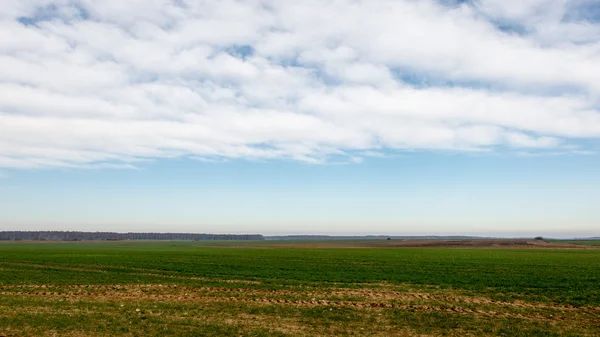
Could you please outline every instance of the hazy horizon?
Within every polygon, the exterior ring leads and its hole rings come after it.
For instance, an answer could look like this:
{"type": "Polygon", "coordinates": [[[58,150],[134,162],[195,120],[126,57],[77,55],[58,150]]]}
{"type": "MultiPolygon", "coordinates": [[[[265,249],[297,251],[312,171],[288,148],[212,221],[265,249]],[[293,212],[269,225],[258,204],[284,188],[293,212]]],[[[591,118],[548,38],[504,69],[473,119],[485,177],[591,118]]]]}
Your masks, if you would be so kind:
{"type": "MultiPolygon", "coordinates": [[[[209,232],[200,230],[194,231],[179,231],[173,230],[169,231],[131,230],[113,230],[88,228],[84,230],[78,229],[61,229],[61,226],[49,227],[44,226],[38,227],[9,226],[0,230],[0,231],[59,231],[102,232],[127,233],[178,233],[201,234],[258,234],[266,237],[289,236],[307,236],[356,237],[365,237],[369,236],[378,237],[422,237],[426,236],[439,237],[451,237],[456,236],[490,238],[529,238],[542,237],[552,239],[575,239],[596,238],[600,237],[596,232],[580,233],[558,232],[547,232],[545,234],[538,232],[485,232],[477,233],[455,232],[441,233],[399,232],[395,233],[371,232],[274,232],[247,231],[209,232]]],[[[199,225],[198,228],[203,228],[199,225]]]]}

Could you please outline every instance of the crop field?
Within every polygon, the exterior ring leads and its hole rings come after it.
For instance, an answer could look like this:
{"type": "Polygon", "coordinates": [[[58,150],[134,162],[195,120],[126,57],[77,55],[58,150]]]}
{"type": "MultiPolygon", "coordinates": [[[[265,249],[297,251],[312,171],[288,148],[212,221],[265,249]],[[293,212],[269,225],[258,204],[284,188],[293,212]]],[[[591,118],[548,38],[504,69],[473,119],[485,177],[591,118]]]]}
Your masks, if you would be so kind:
{"type": "Polygon", "coordinates": [[[324,248],[261,242],[240,244],[205,242],[4,242],[0,243],[0,336],[325,336],[336,335],[375,336],[600,336],[600,249],[589,246],[585,248],[519,247],[508,248],[480,247],[475,248],[397,247],[324,248]]]}

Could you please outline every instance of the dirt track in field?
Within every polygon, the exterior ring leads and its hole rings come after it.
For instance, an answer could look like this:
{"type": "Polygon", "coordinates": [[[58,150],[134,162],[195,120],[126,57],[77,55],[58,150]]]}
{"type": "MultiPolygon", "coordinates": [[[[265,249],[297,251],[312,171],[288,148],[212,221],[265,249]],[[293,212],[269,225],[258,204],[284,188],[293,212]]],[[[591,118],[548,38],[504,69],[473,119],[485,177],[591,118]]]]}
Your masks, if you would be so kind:
{"type": "MultiPolygon", "coordinates": [[[[300,336],[324,336],[334,334],[327,330],[315,333],[312,326],[306,324],[306,318],[302,319],[302,312],[339,312],[367,320],[374,318],[379,332],[371,335],[386,336],[423,336],[418,334],[400,330],[390,323],[390,318],[398,312],[410,312],[419,317],[432,317],[429,315],[450,315],[457,318],[498,321],[511,320],[535,325],[548,324],[558,328],[576,329],[581,326],[600,326],[600,306],[576,306],[547,302],[521,301],[502,301],[480,296],[468,296],[460,292],[447,289],[416,289],[393,285],[375,285],[363,288],[297,286],[280,289],[267,289],[254,287],[233,287],[187,286],[167,284],[148,284],[140,285],[113,284],[106,285],[0,285],[0,299],[22,300],[29,305],[21,307],[12,307],[4,315],[36,314],[41,316],[59,314],[68,315],[84,315],[100,314],[113,317],[132,315],[144,320],[159,319],[172,323],[180,321],[199,320],[206,322],[221,322],[248,327],[266,327],[272,330],[300,336]],[[214,316],[203,314],[188,314],[199,308],[213,308],[212,312],[227,313],[214,316]],[[278,309],[293,315],[280,318],[278,309]]],[[[342,329],[357,331],[363,326],[351,323],[342,329]]],[[[459,331],[451,336],[463,335],[459,331]]],[[[20,337],[25,334],[8,334],[20,337]]]]}
{"type": "Polygon", "coordinates": [[[600,314],[600,307],[594,306],[578,307],[548,303],[516,301],[512,302],[498,301],[489,298],[465,296],[448,291],[434,293],[397,291],[392,288],[373,288],[361,289],[349,288],[293,290],[285,290],[211,287],[197,287],[154,284],[155,285],[76,285],[64,286],[42,285],[22,285],[0,286],[0,296],[23,296],[52,301],[62,300],[71,301],[88,301],[111,302],[149,301],[191,303],[222,303],[227,302],[250,303],[261,305],[285,305],[301,307],[347,307],[361,309],[394,309],[429,312],[441,312],[478,315],[489,317],[508,317],[525,319],[563,321],[576,314],[579,321],[591,320],[600,314]]]}

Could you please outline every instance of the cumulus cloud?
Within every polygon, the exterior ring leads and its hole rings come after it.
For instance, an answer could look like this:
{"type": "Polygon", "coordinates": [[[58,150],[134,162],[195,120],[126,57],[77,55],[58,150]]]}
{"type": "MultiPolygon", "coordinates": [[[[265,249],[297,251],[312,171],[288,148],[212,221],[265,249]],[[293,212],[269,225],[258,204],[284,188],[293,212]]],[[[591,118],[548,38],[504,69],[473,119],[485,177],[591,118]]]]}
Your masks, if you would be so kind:
{"type": "Polygon", "coordinates": [[[210,161],[234,159],[287,159],[318,163],[341,157],[352,163],[391,150],[513,151],[517,153],[589,153],[589,144],[600,138],[600,7],[595,1],[536,0],[532,1],[483,0],[469,1],[276,1],[270,0],[230,1],[0,0],[0,153],[0,167],[131,167],[137,161],[156,158],[187,157],[210,161]]]}

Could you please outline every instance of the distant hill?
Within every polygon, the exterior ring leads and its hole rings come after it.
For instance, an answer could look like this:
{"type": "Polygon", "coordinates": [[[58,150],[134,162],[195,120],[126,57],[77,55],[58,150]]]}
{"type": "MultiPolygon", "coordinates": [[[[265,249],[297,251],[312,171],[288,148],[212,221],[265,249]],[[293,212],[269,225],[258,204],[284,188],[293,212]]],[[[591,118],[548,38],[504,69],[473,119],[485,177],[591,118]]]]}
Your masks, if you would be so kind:
{"type": "Polygon", "coordinates": [[[377,235],[355,236],[341,236],[319,235],[285,235],[281,236],[264,236],[264,240],[370,240],[379,240],[377,239],[386,240],[387,238],[394,239],[473,239],[482,238],[484,237],[468,236],[395,236],[377,235]]]}
{"type": "Polygon", "coordinates": [[[104,232],[89,232],[67,231],[2,231],[0,234],[0,240],[4,240],[15,241],[20,240],[43,241],[60,241],[105,240],[117,241],[120,240],[188,240],[192,241],[196,240],[264,240],[263,236],[259,234],[205,234],[183,233],[126,233],[104,232]]]}

